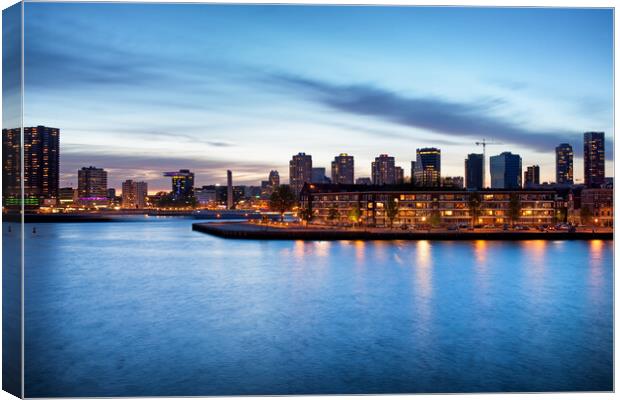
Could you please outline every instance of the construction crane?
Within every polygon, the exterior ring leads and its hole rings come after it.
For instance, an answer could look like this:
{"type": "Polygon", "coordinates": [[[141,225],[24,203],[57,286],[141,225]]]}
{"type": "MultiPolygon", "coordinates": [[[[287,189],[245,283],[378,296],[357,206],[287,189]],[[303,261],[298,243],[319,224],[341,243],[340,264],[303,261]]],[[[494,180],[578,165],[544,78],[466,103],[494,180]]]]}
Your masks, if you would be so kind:
{"type": "Polygon", "coordinates": [[[476,145],[479,146],[481,145],[483,148],[483,180],[482,185],[484,189],[486,186],[485,182],[486,180],[486,146],[489,145],[500,145],[504,143],[496,142],[489,142],[484,138],[479,142],[475,142],[476,145]]]}

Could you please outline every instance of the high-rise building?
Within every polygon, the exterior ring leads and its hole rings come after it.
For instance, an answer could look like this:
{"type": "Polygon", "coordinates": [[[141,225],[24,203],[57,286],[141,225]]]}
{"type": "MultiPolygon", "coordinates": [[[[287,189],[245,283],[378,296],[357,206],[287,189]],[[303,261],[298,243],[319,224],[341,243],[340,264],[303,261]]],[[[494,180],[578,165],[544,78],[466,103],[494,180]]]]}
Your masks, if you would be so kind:
{"type": "Polygon", "coordinates": [[[148,193],[148,186],[146,182],[136,182],[132,180],[127,180],[122,183],[122,198],[121,207],[129,209],[142,209],[146,207],[146,200],[148,193]]]}
{"type": "Polygon", "coordinates": [[[540,167],[537,165],[527,167],[524,173],[524,187],[529,188],[534,187],[540,185],[540,167]]]}
{"type": "Polygon", "coordinates": [[[410,181],[410,183],[413,185],[417,184],[415,182],[415,161],[411,161],[410,181]]]}
{"type": "Polygon", "coordinates": [[[375,158],[375,161],[371,163],[372,176],[372,180],[374,185],[379,185],[396,184],[395,158],[385,154],[381,154],[380,156],[375,158]]]}
{"type": "Polygon", "coordinates": [[[355,180],[355,184],[358,185],[372,185],[372,181],[371,178],[367,177],[360,177],[355,180]]]}
{"type": "MultiPolygon", "coordinates": [[[[59,195],[59,129],[42,126],[24,128],[23,162],[24,166],[24,198],[51,198],[57,199],[59,195]]],[[[20,174],[21,162],[20,129],[3,129],[2,133],[3,143],[3,196],[19,197],[21,190],[21,179],[20,174]]]]}
{"type": "Polygon", "coordinates": [[[345,153],[341,153],[338,157],[337,155],[332,162],[331,167],[332,183],[337,184],[354,184],[354,158],[345,153]]]}
{"type": "Polygon", "coordinates": [[[233,184],[232,172],[231,170],[227,170],[227,209],[233,209],[234,205],[233,184]]]}
{"type": "Polygon", "coordinates": [[[107,200],[107,191],[108,187],[107,182],[107,173],[104,169],[91,166],[89,167],[84,167],[78,170],[78,195],[80,199],[87,200],[107,200]]]}
{"type": "Polygon", "coordinates": [[[446,177],[442,177],[441,182],[441,186],[443,187],[459,189],[463,189],[464,184],[464,180],[463,177],[459,176],[448,176],[446,177]]]}
{"type": "Polygon", "coordinates": [[[181,202],[186,202],[190,200],[194,195],[194,173],[187,169],[182,169],[176,172],[165,172],[163,175],[167,177],[171,177],[172,185],[172,196],[174,201],[181,202]]]}
{"type": "Polygon", "coordinates": [[[272,188],[274,188],[280,185],[280,178],[279,174],[277,170],[271,170],[269,174],[268,180],[269,184],[272,188]]]}
{"type": "Polygon", "coordinates": [[[491,188],[497,189],[495,188],[514,189],[521,188],[522,184],[522,163],[520,155],[504,152],[499,155],[490,157],[491,188]]]}
{"type": "Polygon", "coordinates": [[[404,184],[404,170],[403,168],[399,166],[395,166],[395,183],[398,184],[404,184]]]}
{"type": "Polygon", "coordinates": [[[571,145],[567,143],[563,143],[555,148],[556,158],[556,184],[573,184],[573,149],[571,145]]]}
{"type": "Polygon", "coordinates": [[[313,183],[330,183],[329,179],[326,175],[326,168],[322,167],[313,167],[312,169],[310,182],[313,183]]]}
{"type": "Polygon", "coordinates": [[[605,178],[605,153],[604,132],[586,132],[584,135],[584,182],[587,187],[599,187],[604,184],[605,178]]]}
{"type": "Polygon", "coordinates": [[[441,153],[440,149],[434,148],[422,148],[416,150],[416,158],[414,174],[414,181],[417,186],[424,187],[436,187],[441,185],[441,153]]]}
{"type": "Polygon", "coordinates": [[[289,183],[294,194],[298,197],[305,183],[310,183],[312,176],[312,156],[301,152],[291,158],[292,159],[289,164],[289,183]]]}
{"type": "Polygon", "coordinates": [[[478,190],[483,189],[483,185],[484,163],[484,158],[483,154],[477,154],[473,153],[468,155],[467,159],[465,159],[465,187],[470,190],[478,190]]]}

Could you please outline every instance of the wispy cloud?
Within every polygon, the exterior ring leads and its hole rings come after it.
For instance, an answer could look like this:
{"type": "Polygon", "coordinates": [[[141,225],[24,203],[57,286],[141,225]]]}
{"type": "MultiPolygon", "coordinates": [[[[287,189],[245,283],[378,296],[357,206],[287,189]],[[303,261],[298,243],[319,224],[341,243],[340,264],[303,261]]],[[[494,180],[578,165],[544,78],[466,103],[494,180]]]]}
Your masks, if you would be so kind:
{"type": "Polygon", "coordinates": [[[528,147],[538,151],[548,152],[561,142],[579,140],[579,133],[575,132],[542,130],[538,131],[527,129],[493,115],[493,110],[503,104],[502,99],[488,99],[475,103],[456,102],[432,97],[409,97],[370,85],[338,85],[294,75],[275,73],[268,75],[268,82],[299,92],[301,95],[335,110],[342,111],[350,114],[376,118],[405,126],[418,128],[453,137],[490,138],[528,147]]]}

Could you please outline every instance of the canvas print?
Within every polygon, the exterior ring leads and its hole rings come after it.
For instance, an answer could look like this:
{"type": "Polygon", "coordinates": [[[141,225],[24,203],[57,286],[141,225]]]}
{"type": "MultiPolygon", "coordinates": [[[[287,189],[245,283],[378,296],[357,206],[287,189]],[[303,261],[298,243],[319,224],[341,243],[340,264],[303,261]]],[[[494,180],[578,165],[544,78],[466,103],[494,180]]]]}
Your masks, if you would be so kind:
{"type": "Polygon", "coordinates": [[[361,6],[339,5],[21,2],[4,9],[2,16],[2,148],[3,390],[19,397],[202,396],[532,392],[613,392],[613,50],[614,13],[611,8],[361,6]]]}

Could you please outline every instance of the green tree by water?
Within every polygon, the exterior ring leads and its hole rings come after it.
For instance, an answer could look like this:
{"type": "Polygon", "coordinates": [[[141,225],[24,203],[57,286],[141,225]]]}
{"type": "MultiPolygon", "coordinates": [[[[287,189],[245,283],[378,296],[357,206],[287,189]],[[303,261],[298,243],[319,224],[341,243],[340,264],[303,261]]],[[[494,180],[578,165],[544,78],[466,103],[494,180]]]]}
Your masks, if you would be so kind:
{"type": "Polygon", "coordinates": [[[580,210],[580,214],[581,224],[583,225],[587,225],[591,224],[592,220],[592,213],[589,207],[588,206],[584,206],[582,205],[580,210]]]}
{"type": "Polygon", "coordinates": [[[350,211],[348,217],[350,221],[354,224],[354,226],[359,223],[361,215],[361,211],[359,207],[359,205],[355,205],[350,211]]]}
{"type": "Polygon", "coordinates": [[[516,193],[511,193],[509,201],[509,217],[513,226],[517,220],[518,221],[521,215],[522,205],[520,200],[520,196],[516,193]]]}
{"type": "Polygon", "coordinates": [[[468,202],[468,206],[470,215],[472,219],[472,223],[471,224],[473,228],[477,220],[480,215],[480,211],[481,201],[480,194],[477,192],[473,192],[469,194],[468,202]]]}
{"type": "Polygon", "coordinates": [[[386,216],[390,222],[390,228],[392,228],[394,219],[395,219],[398,214],[399,209],[399,205],[396,199],[395,198],[391,198],[386,202],[385,207],[386,216]]]}
{"type": "Polygon", "coordinates": [[[272,192],[269,205],[271,210],[275,211],[280,213],[280,220],[283,221],[285,212],[290,211],[295,204],[295,196],[291,189],[289,185],[280,185],[272,192]]]}
{"type": "Polygon", "coordinates": [[[339,218],[340,214],[338,210],[335,206],[331,206],[329,209],[327,217],[327,219],[330,223],[339,218]]]}

